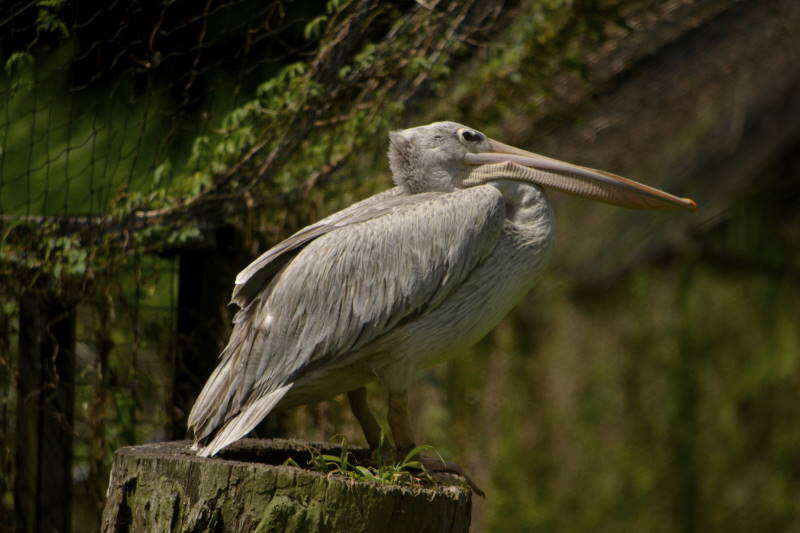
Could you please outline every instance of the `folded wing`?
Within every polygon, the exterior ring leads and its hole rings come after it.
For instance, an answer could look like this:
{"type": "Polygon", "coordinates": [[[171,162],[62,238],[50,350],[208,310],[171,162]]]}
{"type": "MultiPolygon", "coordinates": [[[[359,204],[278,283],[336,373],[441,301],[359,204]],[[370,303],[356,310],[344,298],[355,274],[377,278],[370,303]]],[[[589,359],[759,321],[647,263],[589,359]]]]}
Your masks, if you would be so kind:
{"type": "Polygon", "coordinates": [[[231,301],[241,308],[246,307],[254,297],[258,295],[268,281],[309,242],[340,227],[373,218],[389,211],[397,204],[405,202],[408,197],[402,195],[399,186],[369,197],[300,230],[282,242],[266,251],[237,275],[231,301]]]}

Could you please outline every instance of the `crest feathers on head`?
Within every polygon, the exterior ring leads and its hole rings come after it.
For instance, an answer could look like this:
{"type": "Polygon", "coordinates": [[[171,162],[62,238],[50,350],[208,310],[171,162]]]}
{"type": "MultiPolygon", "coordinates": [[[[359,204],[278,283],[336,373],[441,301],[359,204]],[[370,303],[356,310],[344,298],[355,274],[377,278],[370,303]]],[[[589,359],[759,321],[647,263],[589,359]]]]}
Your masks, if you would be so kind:
{"type": "Polygon", "coordinates": [[[414,176],[419,163],[418,159],[419,153],[415,145],[413,137],[401,131],[397,130],[389,133],[390,142],[388,154],[390,165],[394,180],[396,185],[404,189],[408,192],[415,192],[414,184],[409,182],[414,176]]]}

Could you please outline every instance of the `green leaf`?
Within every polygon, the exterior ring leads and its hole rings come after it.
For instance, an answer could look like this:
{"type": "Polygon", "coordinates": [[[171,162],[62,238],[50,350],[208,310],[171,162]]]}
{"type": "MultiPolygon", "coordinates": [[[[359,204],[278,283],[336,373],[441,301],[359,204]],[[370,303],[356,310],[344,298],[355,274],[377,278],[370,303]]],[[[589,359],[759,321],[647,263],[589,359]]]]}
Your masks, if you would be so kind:
{"type": "Polygon", "coordinates": [[[34,62],[34,56],[29,52],[26,51],[22,52],[15,52],[10,55],[5,64],[5,69],[8,74],[12,74],[27,65],[32,65],[34,62]]]}
{"type": "Polygon", "coordinates": [[[363,466],[357,466],[356,469],[361,475],[367,478],[380,481],[380,478],[377,476],[367,468],[363,466]]]}
{"type": "Polygon", "coordinates": [[[412,459],[423,452],[427,450],[431,450],[435,451],[432,446],[428,445],[419,445],[408,452],[401,464],[405,465],[409,463],[412,459]]]}
{"type": "Polygon", "coordinates": [[[305,26],[303,34],[307,40],[314,40],[318,38],[322,35],[326,23],[328,19],[328,15],[321,15],[312,20],[305,26]]]}
{"type": "Polygon", "coordinates": [[[300,466],[293,458],[289,457],[282,464],[285,466],[290,466],[298,468],[300,468],[300,466]]]}

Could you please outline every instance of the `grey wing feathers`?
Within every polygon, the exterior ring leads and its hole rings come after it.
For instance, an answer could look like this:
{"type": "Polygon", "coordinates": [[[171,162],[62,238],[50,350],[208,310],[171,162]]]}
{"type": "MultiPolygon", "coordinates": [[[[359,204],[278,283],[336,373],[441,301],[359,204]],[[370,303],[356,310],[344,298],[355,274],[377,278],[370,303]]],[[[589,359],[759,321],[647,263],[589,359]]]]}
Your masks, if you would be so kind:
{"type": "Polygon", "coordinates": [[[386,191],[369,197],[302,229],[272,248],[262,254],[237,275],[231,301],[243,309],[259,293],[264,286],[304,245],[318,237],[336,229],[341,223],[349,224],[374,217],[391,208],[392,200],[401,196],[401,190],[398,186],[386,191]]]}
{"type": "Polygon", "coordinates": [[[468,274],[494,248],[503,226],[505,211],[501,193],[490,185],[444,193],[399,194],[385,197],[343,217],[331,216],[328,231],[312,238],[272,275],[271,281],[237,314],[233,332],[222,361],[205,386],[188,419],[196,440],[213,440],[200,452],[208,456],[250,431],[274,407],[287,392],[309,372],[349,362],[348,358],[405,319],[435,307],[464,281],[468,274]]]}

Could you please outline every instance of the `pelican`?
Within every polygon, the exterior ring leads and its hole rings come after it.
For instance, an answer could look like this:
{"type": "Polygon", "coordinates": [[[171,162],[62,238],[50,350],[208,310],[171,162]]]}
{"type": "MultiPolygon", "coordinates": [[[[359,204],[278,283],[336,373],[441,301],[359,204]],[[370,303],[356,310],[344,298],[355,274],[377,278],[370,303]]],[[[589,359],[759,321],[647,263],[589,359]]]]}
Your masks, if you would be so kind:
{"type": "MultiPolygon", "coordinates": [[[[187,422],[199,456],[211,456],[248,433],[272,411],[326,399],[345,392],[370,448],[377,451],[382,441],[380,425],[368,408],[365,385],[376,379],[388,392],[388,423],[397,453],[401,457],[414,446],[406,393],[417,371],[463,352],[487,334],[530,290],[553,244],[553,216],[545,190],[555,190],[627,208],[660,210],[697,208],[694,202],[613,174],[553,159],[492,140],[481,132],[454,122],[438,122],[390,133],[388,156],[395,186],[312,224],[262,254],[237,275],[231,301],[238,306],[230,339],[192,409],[187,422]]],[[[452,463],[425,457],[422,463],[432,470],[463,471],[452,463]]]]}

